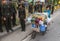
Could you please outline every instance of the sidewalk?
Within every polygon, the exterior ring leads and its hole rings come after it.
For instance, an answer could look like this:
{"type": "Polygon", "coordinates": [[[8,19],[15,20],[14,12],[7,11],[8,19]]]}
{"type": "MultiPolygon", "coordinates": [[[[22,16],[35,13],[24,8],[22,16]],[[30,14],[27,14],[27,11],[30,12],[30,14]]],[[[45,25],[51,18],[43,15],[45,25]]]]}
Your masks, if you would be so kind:
{"type": "Polygon", "coordinates": [[[13,28],[15,31],[8,34],[7,33],[6,31],[2,33],[0,33],[0,41],[21,41],[25,38],[30,34],[32,30],[31,29],[31,25],[28,23],[26,23],[27,27],[26,25],[26,31],[24,32],[21,31],[20,26],[20,25],[13,28]]]}
{"type": "MultiPolygon", "coordinates": [[[[21,41],[25,38],[30,34],[32,30],[31,31],[31,26],[27,21],[26,23],[27,27],[26,25],[26,31],[24,32],[21,31],[21,29],[20,25],[13,27],[14,32],[7,33],[6,31],[2,33],[0,33],[0,41],[21,41]],[[30,26],[29,27],[29,25],[30,25],[30,26]]],[[[28,11],[26,9],[26,14],[28,14],[28,11]]],[[[16,17],[18,18],[18,13],[16,17]]]]}

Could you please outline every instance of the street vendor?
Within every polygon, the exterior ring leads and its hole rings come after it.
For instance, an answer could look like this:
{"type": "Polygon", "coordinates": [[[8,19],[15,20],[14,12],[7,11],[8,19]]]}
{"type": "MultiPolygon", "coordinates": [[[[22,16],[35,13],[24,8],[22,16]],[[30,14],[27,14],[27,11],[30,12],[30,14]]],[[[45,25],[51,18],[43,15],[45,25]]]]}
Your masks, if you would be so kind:
{"type": "Polygon", "coordinates": [[[47,6],[45,11],[43,11],[48,13],[48,18],[50,18],[51,12],[51,11],[48,6],[47,6]]]}
{"type": "Polygon", "coordinates": [[[47,21],[47,25],[50,26],[50,23],[52,19],[51,16],[51,9],[50,11],[49,6],[47,6],[45,11],[43,12],[47,13],[48,16],[47,21]]]}

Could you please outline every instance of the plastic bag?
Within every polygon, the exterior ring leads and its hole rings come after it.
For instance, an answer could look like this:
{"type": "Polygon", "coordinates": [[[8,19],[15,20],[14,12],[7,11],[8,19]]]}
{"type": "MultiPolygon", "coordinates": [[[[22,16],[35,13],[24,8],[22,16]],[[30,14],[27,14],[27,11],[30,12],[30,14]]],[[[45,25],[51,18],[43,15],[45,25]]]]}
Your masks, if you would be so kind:
{"type": "Polygon", "coordinates": [[[31,19],[33,18],[29,17],[27,18],[27,22],[31,23],[31,19]]]}
{"type": "Polygon", "coordinates": [[[47,23],[50,23],[52,19],[53,18],[47,18],[47,23]]]}

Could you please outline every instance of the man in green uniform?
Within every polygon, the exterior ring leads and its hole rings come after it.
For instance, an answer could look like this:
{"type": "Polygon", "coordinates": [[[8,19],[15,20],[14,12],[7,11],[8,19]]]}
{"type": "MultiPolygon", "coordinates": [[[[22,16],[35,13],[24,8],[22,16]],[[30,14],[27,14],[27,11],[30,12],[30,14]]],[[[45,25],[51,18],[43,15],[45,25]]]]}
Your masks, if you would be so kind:
{"type": "Polygon", "coordinates": [[[12,20],[12,25],[15,26],[16,26],[16,13],[17,13],[15,8],[13,4],[11,2],[11,6],[10,4],[11,8],[12,14],[13,19],[12,20]]]}
{"type": "Polygon", "coordinates": [[[7,4],[6,0],[3,4],[2,2],[2,6],[3,18],[5,26],[7,32],[9,32],[9,30],[13,31],[13,29],[11,27],[11,16],[12,18],[11,13],[12,15],[11,10],[10,4],[7,4]]]}
{"type": "Polygon", "coordinates": [[[2,5],[1,7],[2,4],[0,2],[0,32],[3,32],[2,25],[2,5]]]}
{"type": "Polygon", "coordinates": [[[25,21],[26,17],[25,8],[21,5],[23,4],[19,4],[18,14],[19,16],[21,27],[23,32],[24,30],[25,32],[25,21]]]}

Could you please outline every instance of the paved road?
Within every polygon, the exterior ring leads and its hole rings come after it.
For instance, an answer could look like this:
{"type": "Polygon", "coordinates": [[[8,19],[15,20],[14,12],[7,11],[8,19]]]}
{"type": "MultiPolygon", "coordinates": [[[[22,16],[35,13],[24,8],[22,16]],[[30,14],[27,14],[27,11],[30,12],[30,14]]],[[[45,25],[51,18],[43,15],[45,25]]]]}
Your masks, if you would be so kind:
{"type": "Polygon", "coordinates": [[[60,14],[60,10],[58,11],[57,11],[53,14],[59,14],[58,16],[57,16],[53,19],[54,23],[53,22],[49,28],[48,27],[49,31],[47,31],[47,33],[43,36],[39,34],[37,34],[36,38],[34,40],[32,39],[29,41],[60,41],[60,14]]]}

